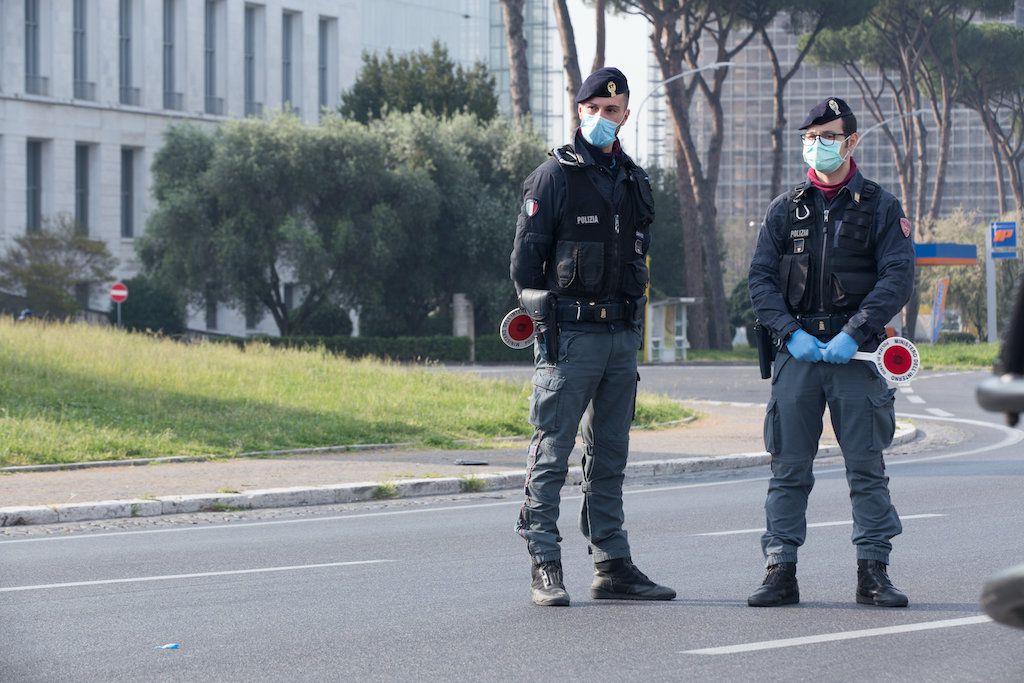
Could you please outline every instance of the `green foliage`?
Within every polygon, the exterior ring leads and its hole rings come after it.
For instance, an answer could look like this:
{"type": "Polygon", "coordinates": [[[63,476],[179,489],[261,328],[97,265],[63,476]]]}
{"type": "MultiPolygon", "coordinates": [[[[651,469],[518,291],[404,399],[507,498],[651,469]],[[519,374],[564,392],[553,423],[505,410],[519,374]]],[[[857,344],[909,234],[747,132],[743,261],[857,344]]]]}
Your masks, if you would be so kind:
{"type": "Polygon", "coordinates": [[[968,332],[940,332],[938,340],[938,344],[975,344],[978,340],[974,334],[968,332]]]}
{"type": "Polygon", "coordinates": [[[0,290],[23,292],[35,315],[62,319],[81,309],[75,295],[75,288],[81,286],[94,286],[111,281],[117,261],[108,251],[103,241],[89,239],[69,216],[59,215],[55,219],[46,221],[41,229],[12,239],[14,243],[0,259],[0,290]]]}
{"type": "MultiPolygon", "coordinates": [[[[175,292],[151,278],[143,276],[123,280],[129,291],[129,299],[121,304],[121,323],[127,330],[142,331],[149,330],[169,334],[180,334],[186,330],[185,308],[175,292]]],[[[117,323],[117,305],[111,302],[110,311],[110,322],[117,323]]]]}
{"type": "Polygon", "coordinates": [[[459,478],[460,491],[464,493],[473,493],[482,491],[486,489],[486,481],[473,475],[468,475],[459,478]]]}
{"type": "MultiPolygon", "coordinates": [[[[949,216],[938,221],[935,228],[935,241],[973,244],[977,246],[978,259],[976,265],[929,267],[919,269],[919,283],[922,303],[932,301],[936,279],[946,276],[950,277],[950,285],[947,294],[947,308],[954,308],[958,310],[968,329],[981,338],[987,338],[987,324],[985,258],[985,240],[988,233],[988,221],[983,220],[975,213],[958,210],[949,216]]],[[[1008,260],[996,262],[996,296],[998,320],[1009,320],[1012,309],[1014,286],[1020,270],[1020,260],[1008,260]]]]}
{"type": "Polygon", "coordinates": [[[734,286],[729,298],[729,308],[730,324],[736,329],[744,329],[748,345],[752,347],[755,345],[753,326],[756,318],[749,295],[748,280],[744,278],[734,286]]]}
{"type": "Polygon", "coordinates": [[[373,498],[380,500],[393,499],[399,497],[399,492],[397,486],[392,482],[382,482],[375,487],[372,494],[373,498]]]}
{"type": "Polygon", "coordinates": [[[656,213],[655,221],[652,227],[652,244],[650,249],[652,298],[677,297],[685,293],[685,273],[683,243],[683,230],[680,215],[676,172],[656,167],[648,170],[650,176],[656,213]]]}
{"type": "Polygon", "coordinates": [[[482,121],[489,121],[495,118],[498,112],[494,77],[489,74],[484,63],[478,62],[471,69],[466,69],[452,61],[445,47],[435,40],[430,51],[417,51],[396,57],[389,49],[383,58],[375,54],[364,53],[362,68],[351,90],[343,95],[340,111],[344,117],[363,123],[384,117],[390,112],[410,112],[417,108],[433,117],[446,118],[459,113],[472,114],[482,121]]]}
{"type": "Polygon", "coordinates": [[[533,346],[525,349],[513,349],[504,344],[499,335],[478,335],[475,339],[475,359],[477,363],[534,363],[533,346]]]}
{"type": "Polygon", "coordinates": [[[359,309],[364,333],[383,336],[422,335],[444,319],[454,292],[466,292],[474,303],[478,324],[489,328],[515,303],[507,266],[522,179],[544,158],[543,144],[534,130],[497,120],[484,124],[464,113],[443,120],[418,113],[391,115],[368,126],[332,117],[316,127],[305,127],[292,116],[231,121],[210,133],[186,126],[172,128],[154,163],[155,195],[160,202],[137,246],[147,273],[180,289],[191,304],[212,297],[251,312],[269,310],[282,334],[348,330],[338,313],[341,308],[359,309]],[[301,303],[289,311],[282,295],[285,280],[293,282],[301,303]]]}

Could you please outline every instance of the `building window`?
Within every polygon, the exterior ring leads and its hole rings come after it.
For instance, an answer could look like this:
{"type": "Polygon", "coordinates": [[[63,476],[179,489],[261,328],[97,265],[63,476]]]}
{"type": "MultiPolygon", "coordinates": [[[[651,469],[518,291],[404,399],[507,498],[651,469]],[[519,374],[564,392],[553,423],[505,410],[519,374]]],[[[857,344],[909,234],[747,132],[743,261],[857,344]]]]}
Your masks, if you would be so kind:
{"type": "Polygon", "coordinates": [[[245,112],[246,116],[262,114],[262,106],[257,87],[257,44],[258,40],[257,35],[258,21],[257,8],[253,6],[246,6],[244,10],[244,88],[245,112]]]}
{"type": "Polygon", "coordinates": [[[140,90],[133,86],[133,0],[119,0],[119,67],[120,103],[135,106],[140,104],[140,90]]]}
{"type": "Polygon", "coordinates": [[[89,230],[89,177],[90,149],[88,145],[82,144],[75,144],[75,229],[81,234],[87,235],[89,230]]]}
{"type": "Polygon", "coordinates": [[[283,302],[285,307],[285,311],[290,314],[294,307],[294,283],[285,283],[283,291],[283,302]]]}
{"type": "Polygon", "coordinates": [[[42,141],[28,140],[26,148],[26,183],[27,189],[26,204],[27,208],[26,215],[26,232],[32,232],[40,230],[42,225],[42,141]]]}
{"type": "Polygon", "coordinates": [[[282,17],[282,103],[287,110],[295,101],[293,87],[294,36],[294,24],[297,23],[295,13],[285,12],[282,17]]]}
{"type": "Polygon", "coordinates": [[[73,9],[73,79],[74,95],[75,99],[90,100],[95,100],[95,84],[88,79],[87,25],[87,0],[74,0],[73,9]]]}
{"type": "Polygon", "coordinates": [[[121,234],[122,238],[134,238],[135,201],[135,150],[131,148],[121,148],[121,234]]]}
{"type": "Polygon", "coordinates": [[[177,0],[163,0],[163,78],[164,108],[172,110],[183,110],[183,95],[176,91],[176,49],[175,40],[177,31],[176,14],[176,8],[177,0]]]}
{"type": "Polygon", "coordinates": [[[331,106],[334,101],[334,70],[332,66],[335,49],[334,41],[336,33],[337,23],[335,19],[322,17],[319,21],[318,41],[316,49],[316,72],[319,95],[319,104],[322,110],[326,106],[331,106]]]}
{"type": "Polygon", "coordinates": [[[81,310],[89,310],[90,306],[90,285],[87,283],[79,283],[74,286],[75,299],[78,306],[81,310]]]}
{"type": "Polygon", "coordinates": [[[208,293],[206,300],[205,322],[206,322],[206,330],[217,330],[218,326],[218,304],[215,298],[208,293]]]}
{"type": "Polygon", "coordinates": [[[25,0],[25,38],[24,42],[25,52],[25,89],[27,94],[44,95],[49,95],[48,78],[41,75],[41,46],[40,9],[40,0],[25,0]]]}
{"type": "Polygon", "coordinates": [[[205,110],[207,114],[224,115],[223,98],[217,96],[217,73],[218,69],[216,49],[217,39],[217,0],[206,0],[205,4],[204,27],[204,66],[205,110]]]}

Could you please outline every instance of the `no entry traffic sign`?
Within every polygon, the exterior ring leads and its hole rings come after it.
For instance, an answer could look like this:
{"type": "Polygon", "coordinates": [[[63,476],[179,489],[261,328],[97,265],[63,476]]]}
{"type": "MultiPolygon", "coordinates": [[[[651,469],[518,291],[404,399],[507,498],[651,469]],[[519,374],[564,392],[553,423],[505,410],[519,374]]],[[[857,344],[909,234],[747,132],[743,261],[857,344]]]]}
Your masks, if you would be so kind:
{"type": "Polygon", "coordinates": [[[110,295],[111,300],[116,303],[121,303],[127,300],[128,296],[128,289],[126,285],[120,281],[111,286],[110,295]]]}

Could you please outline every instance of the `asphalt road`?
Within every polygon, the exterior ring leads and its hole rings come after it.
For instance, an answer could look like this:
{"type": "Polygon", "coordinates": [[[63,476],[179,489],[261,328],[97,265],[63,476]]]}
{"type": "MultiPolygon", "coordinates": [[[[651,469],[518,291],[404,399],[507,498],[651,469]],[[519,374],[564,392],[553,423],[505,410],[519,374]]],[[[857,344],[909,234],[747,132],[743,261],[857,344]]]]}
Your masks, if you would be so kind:
{"type": "MultiPolygon", "coordinates": [[[[520,497],[475,495],[441,500],[139,520],[33,529],[23,537],[0,541],[0,681],[483,679],[708,679],[1016,681],[1024,679],[1024,633],[987,622],[976,607],[981,580],[998,569],[1023,561],[1024,432],[1008,429],[973,405],[973,386],[984,374],[932,375],[899,396],[898,411],[914,415],[926,438],[889,456],[892,491],[906,530],[895,542],[891,575],[912,601],[906,610],[887,610],[854,604],[855,566],[847,489],[840,462],[821,461],[809,512],[812,527],[800,560],[801,605],[774,609],[749,609],[744,599],[762,578],[759,546],[766,467],[629,487],[626,519],[636,562],[654,578],[678,589],[677,601],[653,604],[594,602],[588,596],[591,566],[574,521],[579,492],[567,490],[562,528],[570,608],[537,608],[530,604],[528,564],[522,541],[511,531],[520,497]],[[179,650],[156,649],[177,642],[179,650]]],[[[737,401],[729,392],[749,368],[718,368],[697,397],[737,401]]],[[[706,368],[657,375],[683,388],[704,383],[706,368]]]]}

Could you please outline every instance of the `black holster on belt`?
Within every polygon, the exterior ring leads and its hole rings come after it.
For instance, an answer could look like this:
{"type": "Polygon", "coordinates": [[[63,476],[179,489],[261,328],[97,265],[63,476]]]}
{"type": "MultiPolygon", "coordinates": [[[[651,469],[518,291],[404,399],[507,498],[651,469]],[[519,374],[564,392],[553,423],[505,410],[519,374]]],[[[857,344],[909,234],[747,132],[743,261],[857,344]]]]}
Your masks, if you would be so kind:
{"type": "Polygon", "coordinates": [[[557,299],[552,292],[544,290],[523,289],[520,295],[520,303],[534,321],[539,349],[546,362],[553,363],[557,362],[558,350],[557,299]]]}
{"type": "Polygon", "coordinates": [[[772,363],[776,354],[776,347],[773,342],[772,335],[769,329],[758,320],[754,324],[754,337],[758,355],[758,360],[761,377],[763,379],[770,379],[772,375],[772,363]]]}
{"type": "Polygon", "coordinates": [[[645,312],[647,301],[647,296],[640,296],[630,301],[632,308],[632,323],[641,333],[641,350],[643,350],[643,341],[645,337],[644,331],[645,323],[645,312]]]}

